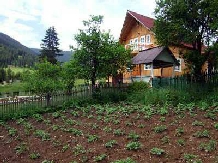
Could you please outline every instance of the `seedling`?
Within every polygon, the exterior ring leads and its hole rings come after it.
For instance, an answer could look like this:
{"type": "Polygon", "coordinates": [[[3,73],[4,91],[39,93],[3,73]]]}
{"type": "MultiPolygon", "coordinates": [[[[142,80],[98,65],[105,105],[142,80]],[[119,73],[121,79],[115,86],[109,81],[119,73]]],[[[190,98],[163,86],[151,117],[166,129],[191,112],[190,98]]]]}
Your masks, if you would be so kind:
{"type": "Polygon", "coordinates": [[[40,158],[40,154],[38,153],[31,153],[29,156],[30,159],[35,159],[40,158]]]}
{"type": "Polygon", "coordinates": [[[10,127],[9,127],[8,131],[10,136],[15,136],[17,133],[17,129],[10,127]]]}
{"type": "Polygon", "coordinates": [[[37,137],[39,137],[43,140],[41,141],[50,140],[50,134],[45,132],[44,130],[36,130],[34,133],[34,135],[37,137]]]}
{"type": "Polygon", "coordinates": [[[115,144],[116,146],[117,142],[116,140],[111,140],[106,143],[105,144],[106,149],[107,148],[111,148],[114,147],[115,144]]]}
{"type": "Polygon", "coordinates": [[[25,152],[26,151],[28,151],[28,148],[26,143],[22,142],[21,144],[16,146],[15,148],[16,152],[16,154],[21,154],[25,152]]]}
{"type": "Polygon", "coordinates": [[[214,125],[215,129],[218,130],[218,123],[217,123],[215,124],[214,125]]]}
{"type": "Polygon", "coordinates": [[[100,138],[96,135],[88,135],[88,142],[91,143],[89,142],[94,142],[98,140],[100,138]]]}
{"type": "Polygon", "coordinates": [[[99,162],[106,159],[107,155],[105,154],[101,154],[101,155],[94,157],[95,162],[99,162]]]}
{"type": "Polygon", "coordinates": [[[156,133],[160,133],[166,130],[167,130],[167,129],[166,125],[159,125],[161,126],[156,126],[154,129],[154,130],[156,133]]]}
{"type": "Polygon", "coordinates": [[[129,150],[137,150],[141,148],[142,146],[140,142],[136,141],[131,141],[133,142],[129,142],[126,146],[126,149],[129,150]]]}
{"type": "Polygon", "coordinates": [[[132,141],[136,141],[141,137],[138,135],[133,131],[132,131],[128,134],[127,138],[130,139],[134,140],[132,141]]]}
{"type": "Polygon", "coordinates": [[[64,152],[70,148],[70,145],[68,144],[64,145],[62,148],[62,152],[64,152]]]}
{"type": "Polygon", "coordinates": [[[205,138],[203,137],[208,138],[210,137],[209,131],[207,130],[203,130],[205,131],[199,131],[194,134],[194,136],[198,137],[199,138],[205,138]]]}
{"type": "Polygon", "coordinates": [[[36,120],[36,121],[41,122],[42,122],[44,118],[43,117],[42,115],[38,114],[33,114],[33,118],[37,119],[36,120]]]}
{"type": "Polygon", "coordinates": [[[200,121],[195,120],[192,124],[194,126],[204,126],[204,123],[200,121]]]}
{"type": "Polygon", "coordinates": [[[176,129],[176,134],[175,135],[180,137],[184,132],[184,129],[180,127],[176,129]]]}
{"type": "Polygon", "coordinates": [[[179,146],[184,146],[185,144],[185,140],[183,139],[178,139],[177,142],[179,146]]]}
{"type": "Polygon", "coordinates": [[[78,144],[74,147],[73,151],[75,156],[77,156],[77,155],[86,153],[86,151],[84,147],[82,145],[78,144]]]}
{"type": "Polygon", "coordinates": [[[150,152],[151,154],[159,156],[164,154],[166,152],[162,149],[158,148],[155,147],[151,149],[150,152]]]}
{"type": "Polygon", "coordinates": [[[117,136],[121,136],[125,134],[124,133],[121,129],[117,129],[113,131],[113,134],[117,136]]]}
{"type": "Polygon", "coordinates": [[[200,150],[204,150],[206,152],[211,152],[217,149],[216,148],[217,142],[215,140],[211,140],[207,143],[201,143],[199,147],[200,150]]]}
{"type": "Polygon", "coordinates": [[[135,163],[137,162],[133,160],[130,158],[126,158],[128,159],[117,160],[111,163],[135,163]]]}
{"type": "Polygon", "coordinates": [[[105,133],[110,133],[112,130],[112,128],[111,128],[107,126],[103,128],[103,131],[107,132],[105,133]]]}
{"type": "Polygon", "coordinates": [[[169,137],[168,136],[164,136],[161,140],[162,144],[166,144],[169,143],[169,137]]]}

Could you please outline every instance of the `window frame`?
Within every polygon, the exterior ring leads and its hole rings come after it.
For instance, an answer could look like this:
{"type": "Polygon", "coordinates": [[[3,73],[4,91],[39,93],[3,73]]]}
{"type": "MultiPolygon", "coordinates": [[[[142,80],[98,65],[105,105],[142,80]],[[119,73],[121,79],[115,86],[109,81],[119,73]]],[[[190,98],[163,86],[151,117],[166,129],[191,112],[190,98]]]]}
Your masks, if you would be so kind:
{"type": "Polygon", "coordinates": [[[180,64],[179,66],[174,66],[174,71],[179,72],[183,71],[182,70],[182,66],[181,68],[182,62],[182,58],[176,58],[180,64]],[[178,67],[178,68],[177,69],[177,67],[178,67]]]}
{"type": "Polygon", "coordinates": [[[151,44],[151,35],[149,34],[148,33],[145,37],[145,44],[151,44]],[[149,39],[148,40],[148,38],[149,38],[149,39]]]}
{"type": "Polygon", "coordinates": [[[145,62],[144,66],[144,70],[151,70],[151,63],[146,64],[145,62]],[[145,67],[148,66],[149,66],[149,68],[145,67]]]}

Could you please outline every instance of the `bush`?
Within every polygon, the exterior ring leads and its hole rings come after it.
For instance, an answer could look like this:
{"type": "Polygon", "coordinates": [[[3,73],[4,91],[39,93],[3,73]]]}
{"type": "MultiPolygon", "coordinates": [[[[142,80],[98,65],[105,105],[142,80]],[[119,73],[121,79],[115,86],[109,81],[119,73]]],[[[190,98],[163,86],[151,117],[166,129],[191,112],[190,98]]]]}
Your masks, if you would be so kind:
{"type": "Polygon", "coordinates": [[[129,85],[128,91],[131,92],[145,92],[150,86],[150,84],[146,82],[140,81],[138,82],[134,82],[129,85]]]}

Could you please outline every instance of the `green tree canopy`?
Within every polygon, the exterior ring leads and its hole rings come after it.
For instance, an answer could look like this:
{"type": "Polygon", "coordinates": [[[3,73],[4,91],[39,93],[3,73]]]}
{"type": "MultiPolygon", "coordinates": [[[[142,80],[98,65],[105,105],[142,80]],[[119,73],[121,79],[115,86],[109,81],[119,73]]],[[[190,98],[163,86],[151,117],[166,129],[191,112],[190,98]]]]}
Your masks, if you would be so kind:
{"type": "Polygon", "coordinates": [[[156,18],[154,30],[159,45],[175,45],[188,44],[192,46],[192,50],[182,56],[193,71],[194,75],[200,75],[202,66],[208,58],[211,53],[207,51],[203,56],[202,53],[205,44],[208,47],[212,45],[213,41],[217,40],[218,32],[218,14],[217,10],[218,6],[218,0],[156,0],[157,5],[155,10],[156,18]]]}
{"type": "Polygon", "coordinates": [[[103,20],[103,16],[93,16],[87,21],[83,21],[85,29],[83,30],[79,30],[79,34],[74,37],[77,42],[78,46],[75,50],[74,57],[76,67],[78,75],[82,78],[91,81],[94,89],[96,79],[106,77],[110,75],[115,75],[120,72],[130,59],[130,52],[125,50],[125,48],[113,39],[113,38],[109,33],[101,31],[100,27],[103,20]]]}
{"type": "Polygon", "coordinates": [[[61,50],[59,48],[59,42],[58,35],[55,28],[53,26],[51,27],[46,30],[46,34],[44,39],[42,39],[41,48],[42,48],[40,56],[40,57],[43,62],[45,58],[48,62],[49,62],[53,64],[56,64],[57,62],[56,56],[60,56],[63,54],[60,54],[61,50]]]}

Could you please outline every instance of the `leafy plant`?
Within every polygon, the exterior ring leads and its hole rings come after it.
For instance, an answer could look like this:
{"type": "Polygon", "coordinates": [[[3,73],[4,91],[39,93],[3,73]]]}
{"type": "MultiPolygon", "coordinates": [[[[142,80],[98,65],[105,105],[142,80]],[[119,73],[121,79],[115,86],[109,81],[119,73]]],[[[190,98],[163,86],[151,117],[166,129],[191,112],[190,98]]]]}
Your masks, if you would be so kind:
{"type": "Polygon", "coordinates": [[[54,163],[54,161],[52,160],[43,160],[42,163],[54,163]]]}
{"type": "Polygon", "coordinates": [[[23,142],[22,143],[18,145],[15,147],[16,153],[17,154],[21,154],[28,150],[27,143],[23,142]]]}
{"type": "Polygon", "coordinates": [[[117,136],[121,136],[125,134],[124,133],[121,129],[115,129],[113,132],[113,134],[117,136]]]}
{"type": "Polygon", "coordinates": [[[106,148],[111,148],[118,143],[117,142],[116,140],[111,140],[105,143],[105,145],[106,148]]]}
{"type": "Polygon", "coordinates": [[[45,132],[44,130],[36,130],[34,133],[34,135],[37,137],[39,137],[43,140],[41,141],[50,140],[50,134],[45,132]]]}
{"type": "Polygon", "coordinates": [[[204,126],[204,123],[200,121],[195,120],[192,124],[194,126],[204,126]]]}
{"type": "Polygon", "coordinates": [[[53,118],[57,118],[61,117],[62,114],[61,113],[57,111],[57,112],[52,113],[53,118]]]}
{"type": "Polygon", "coordinates": [[[41,122],[42,122],[44,118],[43,117],[42,115],[38,114],[33,114],[33,118],[37,119],[36,120],[36,121],[41,122]]]}
{"type": "Polygon", "coordinates": [[[69,132],[76,136],[80,136],[84,134],[83,133],[81,130],[73,128],[70,128],[66,129],[62,129],[66,132],[69,132]]]}
{"type": "Polygon", "coordinates": [[[8,131],[10,136],[15,136],[17,133],[17,129],[10,127],[9,127],[8,131]]]}
{"type": "Polygon", "coordinates": [[[132,131],[128,134],[127,138],[130,139],[134,140],[132,141],[136,141],[141,137],[138,135],[133,131],[132,131]]]}
{"type": "Polygon", "coordinates": [[[131,141],[133,142],[129,142],[126,146],[126,149],[129,150],[137,150],[141,148],[142,146],[140,142],[136,141],[131,141]]]}
{"type": "Polygon", "coordinates": [[[184,156],[185,161],[189,163],[202,163],[202,161],[198,159],[195,159],[199,156],[193,154],[189,154],[185,153],[184,156]]]}
{"type": "Polygon", "coordinates": [[[111,128],[107,126],[103,128],[103,131],[108,132],[106,133],[112,132],[112,128],[111,128]]]}
{"type": "Polygon", "coordinates": [[[216,148],[217,142],[215,140],[211,140],[207,143],[201,143],[199,147],[200,150],[205,150],[203,151],[210,152],[216,150],[216,148]]]}
{"type": "Polygon", "coordinates": [[[183,139],[178,139],[177,142],[178,145],[183,146],[185,145],[185,140],[183,139]]]}
{"type": "Polygon", "coordinates": [[[217,119],[217,115],[214,113],[210,111],[206,111],[208,112],[204,114],[205,117],[210,119],[215,120],[217,119]]]}
{"type": "Polygon", "coordinates": [[[62,148],[62,152],[64,152],[70,148],[70,145],[68,144],[64,145],[62,148]]]}
{"type": "Polygon", "coordinates": [[[128,159],[117,160],[111,163],[135,163],[137,162],[133,160],[130,158],[126,158],[128,159]]]}
{"type": "Polygon", "coordinates": [[[154,147],[154,149],[153,147],[150,151],[151,154],[160,156],[161,155],[165,153],[166,152],[162,149],[154,147]]]}
{"type": "Polygon", "coordinates": [[[101,155],[94,157],[95,162],[99,162],[106,159],[107,155],[105,154],[101,154],[101,155]]]}
{"type": "Polygon", "coordinates": [[[40,158],[40,154],[38,153],[33,153],[29,154],[29,156],[30,159],[35,159],[40,158]]]}
{"type": "Polygon", "coordinates": [[[99,136],[95,135],[88,135],[88,142],[93,142],[98,140],[99,138],[99,136]]]}
{"type": "Polygon", "coordinates": [[[86,153],[86,151],[84,147],[82,145],[78,144],[74,147],[73,151],[75,156],[77,156],[77,155],[86,153]]]}
{"type": "Polygon", "coordinates": [[[184,133],[184,129],[181,127],[180,127],[176,129],[176,134],[174,135],[179,136],[180,136],[184,133]]]}
{"type": "Polygon", "coordinates": [[[215,129],[218,130],[218,123],[217,123],[215,124],[214,125],[215,129]]]}
{"type": "Polygon", "coordinates": [[[156,133],[160,133],[166,130],[167,130],[167,129],[166,125],[159,125],[161,126],[156,126],[154,129],[154,130],[156,133]]]}
{"type": "Polygon", "coordinates": [[[199,138],[205,138],[203,137],[208,138],[210,137],[209,131],[207,130],[203,130],[205,131],[198,131],[193,135],[199,138]]]}

